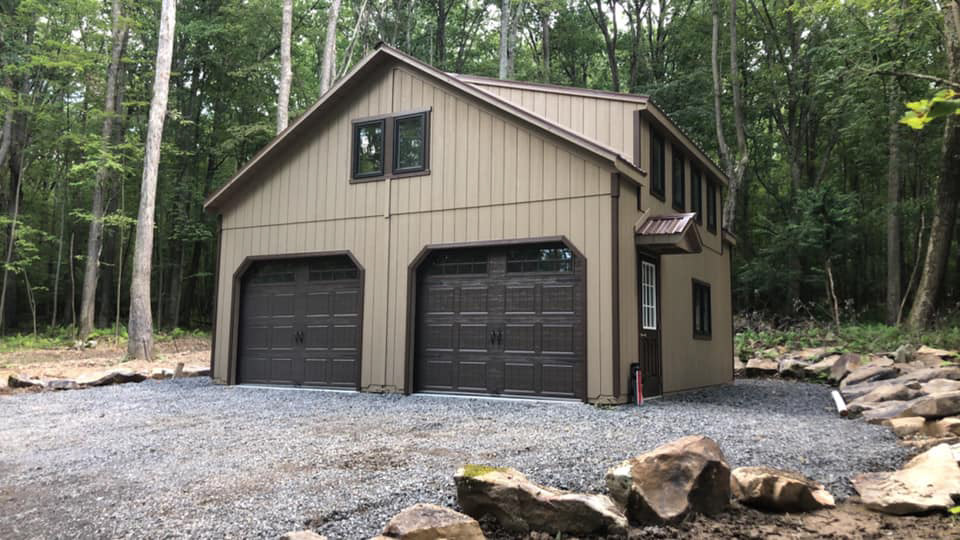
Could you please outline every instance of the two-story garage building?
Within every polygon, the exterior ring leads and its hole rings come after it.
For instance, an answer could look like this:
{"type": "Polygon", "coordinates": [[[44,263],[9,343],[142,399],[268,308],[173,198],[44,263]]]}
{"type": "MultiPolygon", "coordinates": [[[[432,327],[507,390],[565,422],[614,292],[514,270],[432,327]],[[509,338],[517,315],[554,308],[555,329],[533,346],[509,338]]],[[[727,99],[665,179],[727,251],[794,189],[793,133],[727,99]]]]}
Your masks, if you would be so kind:
{"type": "Polygon", "coordinates": [[[353,389],[368,391],[452,393],[575,399],[598,403],[625,401],[631,363],[640,362],[646,397],[732,381],[731,244],[719,221],[724,174],[666,115],[641,96],[446,74],[382,44],[207,200],[205,207],[221,215],[212,375],[218,382],[353,389]]]}

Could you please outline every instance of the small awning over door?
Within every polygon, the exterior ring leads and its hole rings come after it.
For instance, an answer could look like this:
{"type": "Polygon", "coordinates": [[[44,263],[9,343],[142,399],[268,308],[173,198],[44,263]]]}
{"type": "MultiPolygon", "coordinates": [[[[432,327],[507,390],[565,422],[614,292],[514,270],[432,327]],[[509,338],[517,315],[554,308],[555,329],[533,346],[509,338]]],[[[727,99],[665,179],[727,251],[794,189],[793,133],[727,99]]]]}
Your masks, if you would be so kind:
{"type": "Polygon", "coordinates": [[[699,253],[702,249],[702,243],[695,221],[696,213],[685,213],[681,214],[670,214],[655,216],[643,216],[634,226],[636,244],[653,253],[660,254],[672,254],[699,253]]]}

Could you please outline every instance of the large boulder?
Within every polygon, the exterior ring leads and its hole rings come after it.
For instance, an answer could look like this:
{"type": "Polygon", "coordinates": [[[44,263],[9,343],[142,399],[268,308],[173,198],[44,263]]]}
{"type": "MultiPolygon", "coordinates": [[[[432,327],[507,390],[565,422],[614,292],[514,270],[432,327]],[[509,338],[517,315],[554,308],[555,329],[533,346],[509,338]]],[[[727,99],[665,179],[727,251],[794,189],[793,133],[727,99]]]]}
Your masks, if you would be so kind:
{"type": "Polygon", "coordinates": [[[768,358],[756,357],[748,360],[745,369],[745,373],[747,377],[754,377],[771,376],[776,375],[779,371],[779,361],[768,358]]]}
{"type": "Polygon", "coordinates": [[[77,384],[81,386],[104,386],[114,384],[120,384],[132,382],[139,383],[146,379],[145,375],[129,369],[121,368],[110,370],[105,372],[90,374],[82,376],[76,380],[77,384]]]}
{"type": "Polygon", "coordinates": [[[940,358],[949,359],[954,359],[960,356],[956,351],[950,351],[942,349],[934,348],[926,346],[922,346],[915,352],[918,354],[936,356],[940,358]]]}
{"type": "Polygon", "coordinates": [[[635,523],[675,523],[691,513],[716,514],[728,506],[730,498],[730,469],[717,443],[706,436],[688,436],[659,447],[652,451],[627,460],[609,470],[606,474],[606,484],[613,499],[625,509],[629,520],[635,523]]]}
{"type": "Polygon", "coordinates": [[[906,438],[924,434],[926,429],[926,420],[922,417],[905,417],[901,418],[894,418],[883,420],[881,423],[891,428],[896,435],[901,438],[906,438]]]}
{"type": "Polygon", "coordinates": [[[604,495],[572,493],[534,484],[518,471],[508,468],[467,465],[457,471],[455,477],[458,501],[465,513],[478,519],[486,515],[492,516],[505,531],[517,533],[539,531],[555,534],[589,535],[594,534],[626,534],[627,519],[610,498],[604,495]]]}
{"type": "Polygon", "coordinates": [[[872,391],[880,386],[887,384],[903,383],[914,388],[922,388],[922,384],[938,379],[960,380],[960,367],[942,367],[940,368],[924,368],[905,373],[892,379],[878,380],[855,384],[841,384],[840,390],[846,400],[851,401],[872,391]]]}
{"type": "Polygon", "coordinates": [[[851,372],[861,366],[861,355],[850,353],[842,355],[832,366],[828,378],[829,382],[839,383],[851,372]]]}
{"type": "Polygon", "coordinates": [[[804,378],[807,374],[806,369],[809,364],[805,361],[791,358],[787,358],[779,361],[778,372],[780,376],[790,378],[804,378]]]}
{"type": "Polygon", "coordinates": [[[302,530],[298,531],[294,531],[288,532],[281,536],[279,540],[326,540],[326,537],[310,530],[302,530]]]}
{"type": "Polygon", "coordinates": [[[11,388],[26,388],[43,389],[45,385],[41,380],[34,379],[24,374],[13,374],[8,376],[7,385],[11,388]]]}
{"type": "Polygon", "coordinates": [[[834,498],[823,486],[797,473],[765,467],[740,467],[731,472],[731,487],[733,496],[742,504],[763,510],[777,512],[806,512],[835,506],[834,498]]]}
{"type": "Polygon", "coordinates": [[[381,533],[383,537],[407,540],[436,540],[445,539],[468,540],[484,540],[485,536],[476,520],[468,516],[447,508],[431,504],[417,504],[403,510],[391,519],[381,533]]]}
{"type": "Polygon", "coordinates": [[[928,419],[936,419],[960,414],[960,391],[956,391],[925,396],[912,400],[904,410],[901,416],[921,416],[928,419]]]}
{"type": "Polygon", "coordinates": [[[908,344],[901,345],[896,351],[895,354],[896,363],[907,363],[912,361],[915,354],[916,354],[916,350],[913,346],[908,344]]]}
{"type": "Polygon", "coordinates": [[[835,350],[827,347],[817,347],[815,348],[807,348],[792,352],[789,357],[810,363],[811,362],[816,362],[830,354],[835,350]]]}
{"type": "Polygon", "coordinates": [[[815,378],[828,378],[833,368],[842,357],[842,355],[836,354],[831,354],[812,364],[805,366],[804,369],[808,377],[815,378]]]}
{"type": "Polygon", "coordinates": [[[960,391],[960,381],[945,379],[934,379],[921,384],[921,391],[926,394],[937,394],[951,392],[960,391]]]}
{"type": "Polygon", "coordinates": [[[857,414],[873,405],[884,402],[891,401],[908,401],[924,395],[922,391],[910,386],[920,386],[916,383],[891,383],[881,385],[864,395],[852,401],[848,404],[848,408],[852,414],[857,414]]]}
{"type": "Polygon", "coordinates": [[[300,530],[298,531],[291,531],[286,533],[280,537],[280,540],[327,540],[327,537],[319,534],[311,530],[300,530]]]}
{"type": "Polygon", "coordinates": [[[941,444],[910,460],[901,470],[893,472],[865,473],[852,478],[853,487],[860,495],[862,502],[872,510],[889,514],[902,515],[924,513],[936,511],[945,511],[955,505],[954,498],[960,496],[960,469],[949,445],[941,444]]]}
{"type": "Polygon", "coordinates": [[[927,422],[925,426],[925,434],[930,437],[943,438],[947,437],[960,436],[960,417],[949,417],[927,422]]]}
{"type": "Polygon", "coordinates": [[[867,365],[855,369],[848,374],[845,379],[841,382],[840,387],[842,389],[859,384],[878,381],[895,378],[899,373],[897,369],[887,366],[881,366],[867,365]]]}

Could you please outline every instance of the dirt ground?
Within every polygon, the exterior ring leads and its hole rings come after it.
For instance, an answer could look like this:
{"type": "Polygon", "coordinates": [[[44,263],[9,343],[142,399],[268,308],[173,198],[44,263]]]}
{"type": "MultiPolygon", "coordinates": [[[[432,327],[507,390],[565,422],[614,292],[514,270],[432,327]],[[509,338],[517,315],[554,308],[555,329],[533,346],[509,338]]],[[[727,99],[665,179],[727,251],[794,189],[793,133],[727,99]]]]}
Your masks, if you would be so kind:
{"type": "Polygon", "coordinates": [[[11,391],[6,385],[8,376],[14,374],[23,374],[40,379],[73,379],[89,373],[99,372],[113,368],[124,368],[139,371],[149,371],[155,368],[167,368],[172,369],[181,361],[187,366],[209,366],[210,343],[208,339],[191,337],[167,340],[156,344],[154,352],[155,357],[153,361],[124,361],[126,350],[126,342],[121,342],[119,346],[110,341],[102,341],[92,348],[23,349],[0,354],[0,392],[11,391]]]}

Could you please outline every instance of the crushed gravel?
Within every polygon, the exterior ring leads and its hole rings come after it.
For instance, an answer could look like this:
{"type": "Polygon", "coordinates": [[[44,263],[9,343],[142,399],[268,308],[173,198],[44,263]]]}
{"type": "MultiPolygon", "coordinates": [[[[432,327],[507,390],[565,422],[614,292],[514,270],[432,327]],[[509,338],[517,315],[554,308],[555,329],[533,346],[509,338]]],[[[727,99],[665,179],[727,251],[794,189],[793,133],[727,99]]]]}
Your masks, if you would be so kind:
{"type": "Polygon", "coordinates": [[[216,386],[204,378],[156,381],[85,390],[0,397],[0,538],[45,537],[277,538],[282,532],[310,527],[331,538],[367,538],[377,533],[393,513],[417,501],[455,506],[452,475],[458,465],[469,462],[516,467],[537,482],[571,490],[602,491],[604,470],[623,459],[687,434],[703,434],[718,440],[731,466],[764,465],[797,470],[825,484],[840,498],[853,493],[847,477],[859,471],[889,470],[900,465],[906,455],[888,429],[836,416],[827,386],[772,380],[749,380],[647,402],[643,407],[600,408],[579,404],[301,391],[216,386]]]}

